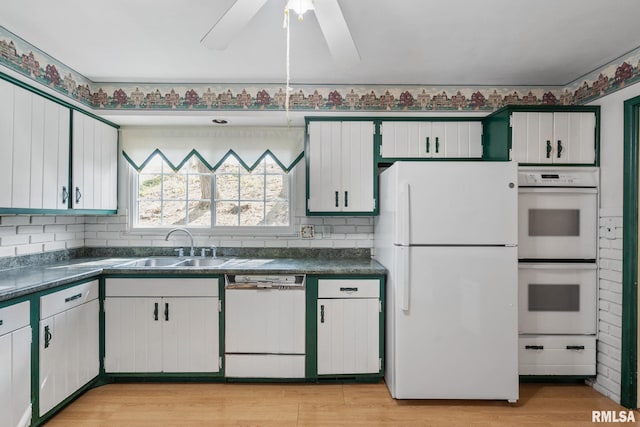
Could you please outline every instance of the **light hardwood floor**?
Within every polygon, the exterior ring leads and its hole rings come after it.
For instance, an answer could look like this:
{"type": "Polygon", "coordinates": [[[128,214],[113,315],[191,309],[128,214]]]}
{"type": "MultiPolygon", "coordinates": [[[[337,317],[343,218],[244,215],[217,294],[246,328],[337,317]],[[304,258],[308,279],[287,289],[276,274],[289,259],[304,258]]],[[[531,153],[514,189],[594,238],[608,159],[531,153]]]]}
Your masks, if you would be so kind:
{"type": "MultiPolygon", "coordinates": [[[[189,384],[137,383],[133,384],[112,384],[90,390],[47,423],[47,427],[140,426],[276,426],[280,427],[295,426],[471,426],[475,427],[556,426],[576,427],[594,425],[591,421],[592,410],[610,410],[619,411],[624,409],[586,385],[566,384],[521,384],[519,402],[513,405],[502,401],[397,401],[391,398],[385,384],[189,384]]],[[[635,411],[635,418],[640,421],[640,414],[635,411]]]]}

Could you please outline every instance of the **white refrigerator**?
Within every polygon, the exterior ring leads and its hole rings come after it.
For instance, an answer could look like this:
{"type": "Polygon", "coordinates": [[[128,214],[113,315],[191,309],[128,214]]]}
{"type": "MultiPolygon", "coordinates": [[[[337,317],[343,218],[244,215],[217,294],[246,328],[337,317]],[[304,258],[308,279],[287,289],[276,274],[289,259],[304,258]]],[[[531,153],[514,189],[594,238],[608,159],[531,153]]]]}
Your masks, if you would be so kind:
{"type": "Polygon", "coordinates": [[[420,162],[400,161],[382,172],[379,178],[380,213],[375,222],[374,247],[375,258],[387,268],[385,379],[392,396],[399,399],[504,399],[515,402],[518,398],[517,231],[517,165],[512,162],[420,162]]]}

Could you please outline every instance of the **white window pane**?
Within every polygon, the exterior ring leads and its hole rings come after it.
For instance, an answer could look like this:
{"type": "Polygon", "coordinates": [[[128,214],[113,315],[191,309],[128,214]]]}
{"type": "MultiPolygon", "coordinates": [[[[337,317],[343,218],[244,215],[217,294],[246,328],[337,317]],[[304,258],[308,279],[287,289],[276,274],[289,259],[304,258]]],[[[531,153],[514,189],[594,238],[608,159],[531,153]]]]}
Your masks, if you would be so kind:
{"type": "Polygon", "coordinates": [[[138,205],[138,225],[147,227],[160,226],[162,222],[161,219],[161,201],[141,201],[138,205]]]}
{"type": "Polygon", "coordinates": [[[239,225],[239,204],[236,202],[217,202],[216,205],[216,220],[215,225],[222,226],[235,226],[239,225]]]}
{"type": "Polygon", "coordinates": [[[264,175],[241,175],[240,190],[240,200],[264,200],[264,175]]]}
{"type": "Polygon", "coordinates": [[[264,202],[243,202],[240,206],[240,226],[257,226],[264,225],[264,202]]]}

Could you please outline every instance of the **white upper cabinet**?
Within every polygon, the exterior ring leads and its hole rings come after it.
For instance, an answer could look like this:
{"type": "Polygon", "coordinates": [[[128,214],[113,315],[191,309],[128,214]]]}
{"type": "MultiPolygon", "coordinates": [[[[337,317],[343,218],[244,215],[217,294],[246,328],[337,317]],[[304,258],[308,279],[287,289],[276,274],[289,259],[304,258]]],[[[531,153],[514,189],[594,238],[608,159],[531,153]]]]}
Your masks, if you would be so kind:
{"type": "Polygon", "coordinates": [[[117,210],[117,142],[118,138],[117,129],[98,120],[74,110],[73,119],[73,145],[72,162],[73,166],[72,177],[72,207],[78,209],[117,210]]]}
{"type": "Polygon", "coordinates": [[[374,182],[374,123],[370,121],[325,121],[314,121],[309,123],[308,129],[309,137],[308,149],[306,153],[308,165],[307,173],[308,187],[307,213],[342,213],[346,215],[356,213],[373,213],[375,209],[374,182]]]}
{"type": "Polygon", "coordinates": [[[409,122],[397,121],[383,121],[381,127],[382,140],[381,149],[381,157],[386,158],[482,158],[482,123],[471,121],[458,122],[452,121],[439,122],[435,121],[413,121],[409,122]]]}
{"type": "Polygon", "coordinates": [[[0,79],[0,208],[39,209],[66,209],[68,205],[69,167],[69,132],[70,110],[54,102],[0,79]]]}
{"type": "Polygon", "coordinates": [[[511,158],[519,163],[550,164],[594,164],[596,153],[596,114],[591,112],[514,112],[511,117],[512,139],[512,151],[511,158]]]}

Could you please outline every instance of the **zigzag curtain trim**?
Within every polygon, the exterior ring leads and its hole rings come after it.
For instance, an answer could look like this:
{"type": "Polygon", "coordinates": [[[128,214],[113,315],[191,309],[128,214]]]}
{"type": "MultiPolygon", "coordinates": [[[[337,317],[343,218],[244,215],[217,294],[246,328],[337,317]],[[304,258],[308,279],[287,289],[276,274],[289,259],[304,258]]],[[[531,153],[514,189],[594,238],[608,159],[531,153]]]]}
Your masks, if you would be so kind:
{"type": "Polygon", "coordinates": [[[208,127],[166,127],[121,127],[121,143],[123,156],[134,169],[140,171],[156,156],[160,156],[172,170],[178,171],[195,155],[210,171],[215,171],[230,157],[234,157],[246,171],[252,171],[267,156],[271,157],[283,171],[288,172],[304,157],[304,127],[231,127],[223,129],[212,129],[208,127]]]}

